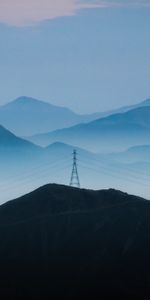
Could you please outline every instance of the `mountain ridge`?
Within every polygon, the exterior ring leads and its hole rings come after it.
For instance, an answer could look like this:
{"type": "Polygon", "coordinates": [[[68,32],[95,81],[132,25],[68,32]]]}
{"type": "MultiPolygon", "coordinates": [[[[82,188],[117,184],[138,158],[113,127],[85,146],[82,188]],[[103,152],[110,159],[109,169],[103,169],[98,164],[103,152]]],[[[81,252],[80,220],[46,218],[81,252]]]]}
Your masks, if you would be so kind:
{"type": "Polygon", "coordinates": [[[128,111],[128,112],[111,115],[105,118],[101,118],[86,124],[80,124],[67,128],[58,130],[44,134],[40,135],[36,135],[28,138],[32,141],[40,145],[44,145],[52,143],[58,141],[66,143],[70,143],[75,145],[79,147],[85,148],[90,151],[99,152],[99,146],[103,147],[102,150],[108,152],[107,149],[110,149],[110,151],[113,151],[117,149],[122,150],[138,144],[138,139],[140,144],[148,143],[146,142],[150,137],[150,107],[141,107],[128,111]],[[116,144],[116,148],[114,144],[114,148],[110,148],[110,141],[113,141],[114,138],[116,144]],[[120,138],[120,146],[118,144],[120,138]]]}
{"type": "Polygon", "coordinates": [[[34,134],[38,132],[44,132],[47,130],[53,130],[56,128],[60,128],[64,126],[68,126],[72,124],[76,124],[81,121],[82,117],[69,109],[65,107],[60,107],[43,101],[28,97],[20,97],[11,102],[8,103],[0,107],[0,123],[14,133],[20,136],[25,136],[30,134],[34,134]]]}
{"type": "Polygon", "coordinates": [[[4,127],[5,126],[0,125],[0,147],[3,147],[4,148],[8,146],[14,146],[18,147],[23,146],[28,146],[26,147],[30,146],[34,148],[35,149],[41,148],[28,141],[25,139],[18,137],[10,131],[4,127]]]}
{"type": "Polygon", "coordinates": [[[22,136],[29,136],[50,131],[52,131],[76,125],[82,123],[87,123],[97,119],[106,117],[113,114],[128,111],[135,107],[144,106],[150,106],[150,100],[148,99],[136,105],[125,107],[120,108],[115,110],[104,112],[98,112],[90,114],[79,114],[74,112],[70,109],[66,107],[54,105],[48,102],[25,96],[21,96],[14,100],[0,106],[0,123],[5,127],[17,135],[22,136]]]}
{"type": "Polygon", "coordinates": [[[0,261],[1,265],[0,274],[1,285],[0,286],[0,292],[5,291],[5,298],[19,300],[21,294],[23,299],[40,299],[50,297],[58,299],[63,296],[66,299],[83,299],[83,297],[95,299],[99,299],[99,294],[103,300],[111,297],[115,297],[115,299],[136,299],[140,297],[145,300],[150,295],[149,278],[150,259],[148,254],[150,250],[149,234],[150,226],[149,216],[150,212],[150,202],[138,197],[110,189],[101,191],[83,190],[57,185],[46,185],[19,199],[14,200],[0,207],[0,261]]]}

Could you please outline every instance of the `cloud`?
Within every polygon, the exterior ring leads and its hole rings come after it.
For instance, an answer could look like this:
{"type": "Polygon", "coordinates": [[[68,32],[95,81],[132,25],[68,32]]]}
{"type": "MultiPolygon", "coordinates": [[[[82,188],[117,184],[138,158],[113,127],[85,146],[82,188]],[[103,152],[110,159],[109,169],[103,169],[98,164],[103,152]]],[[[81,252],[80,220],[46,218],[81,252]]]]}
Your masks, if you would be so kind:
{"type": "Polygon", "coordinates": [[[73,0],[0,0],[0,22],[18,26],[30,25],[44,20],[58,17],[62,16],[66,16],[73,15],[75,11],[75,1],[73,0]]]}
{"type": "Polygon", "coordinates": [[[71,16],[76,14],[78,10],[84,9],[88,9],[114,7],[124,6],[128,5],[143,6],[150,7],[150,0],[113,0],[71,0],[0,0],[0,22],[16,26],[25,26],[34,24],[42,21],[59,17],[67,16],[71,16]]]}

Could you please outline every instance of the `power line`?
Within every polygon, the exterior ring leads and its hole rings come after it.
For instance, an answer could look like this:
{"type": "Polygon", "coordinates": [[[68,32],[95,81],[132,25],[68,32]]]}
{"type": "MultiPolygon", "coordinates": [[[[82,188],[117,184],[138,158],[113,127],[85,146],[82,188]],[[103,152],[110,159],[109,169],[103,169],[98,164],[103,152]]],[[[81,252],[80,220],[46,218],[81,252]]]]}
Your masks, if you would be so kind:
{"type": "MultiPolygon", "coordinates": [[[[72,170],[70,182],[70,186],[74,186],[80,188],[80,183],[78,169],[85,169],[98,174],[103,174],[111,177],[113,181],[117,179],[117,182],[127,181],[133,184],[137,185],[141,184],[145,187],[149,187],[148,183],[149,179],[144,172],[140,172],[140,177],[133,168],[125,165],[115,164],[107,161],[103,159],[99,159],[81,152],[80,155],[80,159],[77,159],[77,150],[73,150],[73,161],[71,166],[71,159],[70,155],[61,155],[55,157],[54,161],[52,157],[50,160],[46,157],[38,163],[34,163],[34,165],[27,170],[27,168],[23,171],[22,167],[20,171],[14,172],[13,177],[9,174],[6,178],[7,181],[10,175],[10,180],[6,182],[0,183],[1,188],[1,192],[7,191],[9,183],[9,189],[13,191],[21,190],[25,189],[27,190],[32,188],[49,182],[50,180],[54,182],[62,183],[63,179],[66,182],[65,172],[63,176],[59,174],[68,169],[72,166],[72,170]],[[122,169],[119,168],[122,167],[122,169]]],[[[96,179],[93,175],[91,181],[93,180],[93,183],[95,183],[96,179]]]]}
{"type": "Polygon", "coordinates": [[[81,157],[81,163],[83,162],[89,165],[90,164],[92,164],[92,167],[94,167],[94,162],[96,165],[96,167],[100,167],[102,169],[100,170],[105,170],[105,174],[106,173],[110,175],[113,174],[117,176],[120,180],[120,174],[123,178],[127,177],[124,175],[128,175],[127,176],[141,181],[142,179],[149,182],[149,177],[150,175],[145,173],[141,171],[140,173],[141,177],[140,178],[137,174],[137,172],[132,166],[132,168],[127,166],[123,164],[119,165],[119,164],[108,163],[102,160],[103,161],[94,158],[88,157],[88,158],[84,156],[85,157],[81,157]],[[88,162],[87,162],[83,160],[88,160],[88,162]],[[90,161],[91,159],[91,163],[90,161]]]}

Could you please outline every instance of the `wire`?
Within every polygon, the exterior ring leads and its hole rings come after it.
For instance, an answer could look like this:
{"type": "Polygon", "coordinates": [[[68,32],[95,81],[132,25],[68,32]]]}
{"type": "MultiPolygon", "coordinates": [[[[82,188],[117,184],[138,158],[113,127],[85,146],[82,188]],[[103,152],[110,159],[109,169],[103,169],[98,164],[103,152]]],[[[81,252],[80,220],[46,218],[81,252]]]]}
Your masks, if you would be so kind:
{"type": "MultiPolygon", "coordinates": [[[[117,173],[118,175],[118,173],[122,174],[122,171],[127,173],[127,175],[129,174],[133,177],[132,175],[134,175],[134,178],[138,178],[136,179],[139,180],[139,175],[138,177],[137,172],[132,169],[127,168],[127,171],[125,167],[124,171],[123,168],[120,171],[121,166],[122,168],[123,166],[122,165],[120,166],[115,165],[115,167],[112,163],[110,164],[111,163],[107,164],[101,163],[101,161],[97,160],[96,160],[102,168],[104,168],[110,172],[117,173]]],[[[150,175],[145,177],[146,174],[144,174],[144,177],[142,174],[143,179],[147,181],[149,181],[150,179],[147,177],[150,177],[150,175]]],[[[87,159],[86,157],[82,158],[83,162],[85,160],[83,159],[87,159]]],[[[89,162],[90,164],[89,160],[93,160],[92,159],[88,159],[88,164],[89,162]]],[[[81,160],[79,161],[82,162],[81,160]]],[[[93,161],[92,164],[93,166],[93,161]]],[[[141,171],[140,174],[141,176],[141,171]]]]}
{"type": "MultiPolygon", "coordinates": [[[[129,179],[129,178],[122,176],[122,179],[119,174],[118,177],[115,172],[109,172],[105,171],[105,169],[104,168],[100,169],[100,168],[98,169],[91,167],[80,164],[80,167],[83,168],[94,171],[95,172],[101,174],[99,173],[103,173],[107,175],[108,176],[109,174],[110,178],[112,173],[112,176],[116,178],[118,180],[119,178],[119,180],[121,179],[125,181],[132,182],[137,184],[141,183],[141,180],[137,181],[132,178],[129,179]]],[[[146,185],[146,184],[142,182],[142,186],[143,185],[147,187],[149,187],[149,185],[146,185]]]]}

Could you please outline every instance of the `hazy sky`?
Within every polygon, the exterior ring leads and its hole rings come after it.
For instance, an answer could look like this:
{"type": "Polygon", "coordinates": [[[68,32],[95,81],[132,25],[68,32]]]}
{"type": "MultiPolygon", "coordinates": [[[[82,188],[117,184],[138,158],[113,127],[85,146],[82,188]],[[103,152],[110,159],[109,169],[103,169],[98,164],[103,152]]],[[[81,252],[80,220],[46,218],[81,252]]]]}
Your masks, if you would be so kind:
{"type": "Polygon", "coordinates": [[[150,97],[150,0],[125,0],[109,1],[49,0],[0,0],[0,102],[1,104],[19,96],[24,95],[30,96],[46,100],[54,104],[66,106],[80,112],[90,112],[110,109],[120,106],[138,102],[146,98],[150,97]]]}

